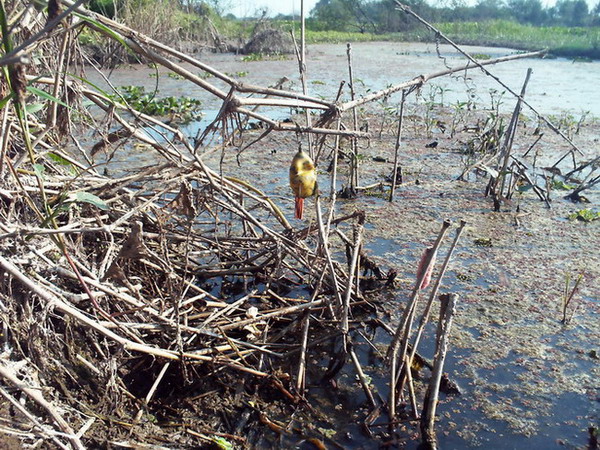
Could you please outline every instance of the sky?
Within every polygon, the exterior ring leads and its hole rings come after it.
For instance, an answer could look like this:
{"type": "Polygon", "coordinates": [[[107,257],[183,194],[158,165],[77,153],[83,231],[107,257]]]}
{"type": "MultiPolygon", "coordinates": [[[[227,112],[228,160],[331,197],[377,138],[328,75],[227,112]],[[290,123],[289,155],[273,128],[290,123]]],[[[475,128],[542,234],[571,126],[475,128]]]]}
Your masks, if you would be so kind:
{"type": "MultiPolygon", "coordinates": [[[[256,11],[266,7],[269,11],[271,16],[275,16],[280,13],[286,15],[295,13],[299,16],[301,5],[301,0],[236,0],[233,2],[234,6],[228,12],[233,13],[237,17],[256,16],[256,11]]],[[[305,14],[306,12],[307,17],[310,11],[316,4],[318,0],[304,0],[305,14]]]]}
{"type": "MultiPolygon", "coordinates": [[[[256,13],[266,7],[269,12],[269,16],[275,16],[280,13],[287,15],[295,13],[299,16],[301,4],[301,0],[234,0],[228,3],[232,5],[225,13],[231,12],[238,17],[246,17],[260,15],[256,13]]],[[[307,16],[319,0],[304,0],[304,5],[307,16]]],[[[543,6],[553,6],[557,0],[542,0],[543,6]]],[[[587,0],[588,6],[593,7],[599,0],[587,0]]],[[[475,4],[478,0],[467,0],[467,3],[475,4]]],[[[437,1],[430,1],[430,4],[435,4],[437,1]]]]}

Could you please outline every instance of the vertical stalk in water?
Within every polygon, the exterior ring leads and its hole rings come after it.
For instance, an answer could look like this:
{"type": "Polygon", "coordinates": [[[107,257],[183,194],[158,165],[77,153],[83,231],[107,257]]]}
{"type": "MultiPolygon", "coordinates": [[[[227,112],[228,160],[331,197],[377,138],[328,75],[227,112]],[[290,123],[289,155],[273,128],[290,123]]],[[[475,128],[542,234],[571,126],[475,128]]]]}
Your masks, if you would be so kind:
{"type": "Polygon", "coordinates": [[[398,124],[397,134],[395,148],[394,164],[393,168],[392,177],[392,185],[389,197],[389,202],[392,202],[397,182],[398,161],[399,149],[400,148],[402,131],[404,106],[406,97],[406,90],[402,90],[402,96],[400,106],[398,124]]]}
{"type": "MultiPolygon", "coordinates": [[[[352,193],[354,194],[358,185],[358,142],[356,137],[352,137],[351,140],[352,146],[350,180],[350,188],[352,193]]],[[[350,43],[347,43],[347,54],[349,74],[349,81],[351,97],[352,102],[355,98],[355,94],[352,64],[352,48],[350,43]]],[[[358,130],[358,117],[356,108],[352,108],[353,116],[353,130],[358,130]]]]}
{"type": "Polygon", "coordinates": [[[438,449],[434,426],[436,409],[438,401],[439,389],[442,377],[443,369],[448,347],[448,339],[458,298],[458,294],[453,293],[440,296],[440,316],[438,324],[436,339],[436,349],[434,357],[434,365],[428,389],[425,396],[423,409],[420,426],[424,448],[429,449],[438,449]]]}

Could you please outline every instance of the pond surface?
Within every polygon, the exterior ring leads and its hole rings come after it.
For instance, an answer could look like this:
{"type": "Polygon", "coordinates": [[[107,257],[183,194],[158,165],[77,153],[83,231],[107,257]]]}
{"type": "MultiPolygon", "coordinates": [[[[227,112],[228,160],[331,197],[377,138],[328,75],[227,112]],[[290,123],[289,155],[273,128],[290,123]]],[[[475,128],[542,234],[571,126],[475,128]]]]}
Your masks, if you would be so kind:
{"type": "MultiPolygon", "coordinates": [[[[587,427],[600,425],[600,362],[596,356],[600,351],[600,229],[598,221],[587,224],[565,220],[568,213],[586,206],[598,210],[597,194],[591,195],[592,205],[574,205],[556,196],[550,210],[531,195],[525,195],[500,213],[491,213],[490,200],[482,195],[485,181],[465,183],[455,181],[464,164],[456,150],[456,139],[438,133],[431,137],[412,132],[409,126],[401,155],[406,177],[393,204],[375,196],[337,202],[339,214],[365,209],[368,219],[365,249],[384,269],[395,268],[399,272],[398,291],[385,309],[391,323],[396,323],[414,277],[414,268],[423,247],[432,241],[443,218],[466,219],[469,223],[442,289],[461,294],[445,371],[461,386],[462,396],[440,398],[438,436],[442,448],[584,448],[588,443],[587,427]],[[560,303],[566,275],[586,274],[576,298],[577,308],[568,327],[560,324],[560,303]],[[433,137],[441,142],[436,151],[423,146],[433,137]],[[490,248],[475,244],[482,239],[491,241],[490,248]]],[[[600,115],[600,62],[574,62],[563,59],[529,59],[505,63],[487,68],[518,92],[528,67],[534,69],[526,97],[540,113],[558,118],[573,115],[576,121],[589,110],[588,123],[600,115]]],[[[425,74],[464,64],[464,58],[447,46],[440,46],[439,57],[434,44],[362,43],[352,45],[355,83],[359,96],[425,74]]],[[[244,152],[238,166],[234,152],[224,158],[225,170],[241,178],[251,177],[257,158],[279,169],[253,182],[288,212],[292,210],[286,171],[296,145],[292,136],[279,133],[259,148],[244,152]]],[[[339,384],[346,387],[333,394],[315,386],[309,392],[309,401],[330,414],[323,426],[338,431],[337,440],[347,448],[373,448],[374,442],[363,436],[352,412],[364,407],[364,396],[350,372],[342,374],[339,384]]],[[[485,109],[503,88],[475,69],[465,77],[436,79],[422,89],[421,99],[410,98],[414,107],[429,101],[446,105],[472,100],[485,109]]],[[[113,85],[144,85],[148,91],[158,82],[159,96],[192,96],[204,101],[208,112],[205,120],[187,125],[184,129],[189,136],[197,135],[221,104],[190,83],[161,74],[155,79],[154,70],[143,65],[117,69],[110,75],[113,85]]],[[[341,80],[348,80],[346,45],[309,45],[308,54],[309,94],[333,98],[341,80]]],[[[271,85],[283,77],[298,80],[295,60],[241,62],[241,56],[203,53],[198,58],[220,71],[239,76],[242,81],[263,86],[271,85]]],[[[360,150],[366,161],[383,154],[388,163],[365,162],[361,181],[365,184],[380,181],[389,172],[394,140],[384,139],[360,150]]],[[[598,120],[575,138],[590,158],[598,155],[598,120]]],[[[569,147],[556,138],[543,145],[544,157],[551,162],[569,147]]],[[[516,141],[517,148],[524,151],[533,138],[534,121],[524,124],[516,141]]],[[[465,47],[469,52],[497,57],[512,53],[509,49],[465,47]]],[[[361,360],[376,361],[367,345],[359,345],[361,360]]],[[[515,102],[508,93],[501,98],[503,111],[511,111],[515,102]]],[[[421,350],[430,359],[432,329],[421,350]]],[[[384,392],[385,378],[374,378],[373,383],[384,392]]],[[[289,111],[270,111],[274,118],[288,117],[289,111]]],[[[321,174],[323,192],[329,192],[324,170],[321,174]]],[[[147,163],[152,161],[152,155],[136,155],[147,163]]],[[[299,81],[291,81],[291,89],[300,90],[299,81]]]]}
{"type": "MultiPolygon", "coordinates": [[[[542,114],[555,115],[566,112],[579,116],[585,111],[600,118],[600,103],[598,99],[598,87],[600,83],[600,61],[586,62],[577,62],[561,58],[551,59],[525,59],[485,67],[514,90],[519,92],[528,68],[533,68],[533,73],[526,96],[528,101],[542,114]]],[[[352,44],[353,73],[357,95],[361,95],[409,80],[419,75],[436,72],[447,67],[459,67],[468,61],[448,45],[439,45],[439,55],[434,44],[412,43],[370,42],[352,44]]],[[[291,81],[291,90],[301,91],[298,75],[298,65],[295,59],[242,62],[242,55],[216,54],[204,52],[196,56],[200,60],[218,70],[248,83],[269,87],[285,76],[291,81]]],[[[335,98],[341,80],[348,80],[348,64],[345,44],[320,44],[308,46],[307,60],[308,94],[329,99],[335,98]]],[[[478,70],[471,70],[466,77],[457,75],[452,78],[446,77],[432,80],[430,84],[444,89],[443,100],[445,104],[467,101],[471,98],[489,105],[491,88],[502,92],[504,88],[478,70]]],[[[221,104],[192,83],[163,75],[158,78],[159,96],[189,96],[205,101],[207,109],[217,109],[221,104]]],[[[115,85],[142,85],[151,90],[157,81],[154,70],[145,66],[130,66],[117,69],[112,72],[111,79],[115,85]]],[[[492,58],[518,53],[511,49],[464,46],[465,50],[473,55],[486,55],[492,58]]],[[[511,110],[515,104],[510,95],[505,95],[504,100],[506,110],[511,110]]],[[[429,97],[429,89],[426,85],[423,90],[423,97],[429,97]]],[[[439,91],[434,101],[443,101],[439,91]]],[[[349,94],[346,88],[343,99],[349,99],[349,94]]],[[[195,73],[202,72],[197,69],[191,69],[195,73]]]]}

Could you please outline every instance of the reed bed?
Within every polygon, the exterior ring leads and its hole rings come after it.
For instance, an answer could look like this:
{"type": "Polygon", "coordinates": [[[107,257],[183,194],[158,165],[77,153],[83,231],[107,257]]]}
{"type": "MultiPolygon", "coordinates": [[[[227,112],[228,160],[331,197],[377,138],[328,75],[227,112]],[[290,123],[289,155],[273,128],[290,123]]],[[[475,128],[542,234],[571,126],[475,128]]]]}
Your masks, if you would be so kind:
{"type": "MultiPolygon", "coordinates": [[[[339,348],[330,355],[329,381],[347,364],[356,371],[372,409],[365,423],[367,430],[387,408],[391,436],[402,420],[421,420],[425,443],[435,448],[433,425],[437,398],[456,296],[443,295],[433,372],[421,415],[417,404],[411,370],[422,333],[464,223],[460,224],[422,313],[416,307],[450,223],[445,221],[432,249],[424,255],[410,299],[397,328],[380,324],[394,338],[383,364],[390,366],[390,395],[371,387],[353,345],[361,318],[369,317],[376,301],[361,289],[361,269],[377,270],[379,287],[393,285],[393,274],[385,275],[362,254],[364,212],[334,217],[335,191],[326,204],[316,198],[317,223],[301,230],[292,227],[274,201],[246,181],[227,176],[207,165],[203,155],[226,148],[244,132],[249,118],[263,122],[265,131],[249,144],[256,145],[269,133],[290,132],[314,138],[310,151],[317,161],[343,137],[355,140],[368,136],[344,117],[359,106],[395,92],[409,92],[431,79],[466,67],[429,74],[344,104],[283,90],[243,84],[185,54],[107,18],[88,12],[77,2],[50,0],[46,12],[23,0],[11,0],[1,12],[3,45],[0,116],[0,317],[2,324],[0,365],[2,422],[0,431],[23,443],[43,442],[66,449],[105,446],[194,446],[208,444],[251,446],[258,439],[249,425],[260,422],[280,436],[291,432],[271,418],[273,402],[311,409],[305,396],[311,366],[310,351],[323,343],[339,348]],[[190,142],[177,128],[134,110],[123,100],[86,82],[83,67],[86,60],[75,39],[83,27],[91,28],[143,60],[166,68],[222,100],[220,114],[195,142],[190,142]],[[137,145],[151,154],[155,163],[114,178],[100,172],[94,160],[100,156],[107,159],[137,145]],[[302,109],[319,113],[318,119],[304,125],[273,120],[259,112],[262,106],[302,109]],[[226,91],[185,69],[178,61],[186,62],[227,84],[226,91]],[[332,238],[339,223],[346,223],[353,235],[341,240],[332,238]],[[404,418],[397,409],[403,398],[411,398],[412,412],[404,418]],[[346,252],[347,261],[331,256],[346,252]],[[83,104],[95,107],[93,115],[83,104]]],[[[492,64],[528,55],[482,62],[492,64]]]]}

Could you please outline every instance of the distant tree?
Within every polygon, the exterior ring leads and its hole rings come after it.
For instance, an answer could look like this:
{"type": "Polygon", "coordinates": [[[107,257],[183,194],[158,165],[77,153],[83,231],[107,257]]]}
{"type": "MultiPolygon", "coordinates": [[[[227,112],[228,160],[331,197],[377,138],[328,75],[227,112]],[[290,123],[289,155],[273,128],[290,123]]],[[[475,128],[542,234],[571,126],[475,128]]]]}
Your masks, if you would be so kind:
{"type": "Polygon", "coordinates": [[[444,7],[437,10],[438,21],[445,22],[473,21],[478,20],[474,17],[476,17],[475,8],[464,4],[460,4],[453,7],[444,7]]]}
{"type": "Polygon", "coordinates": [[[590,13],[590,25],[595,26],[600,26],[600,2],[598,2],[595,6],[590,13]]]}
{"type": "Polygon", "coordinates": [[[274,20],[279,21],[292,21],[296,19],[298,19],[299,15],[290,14],[286,14],[278,13],[274,18],[274,20]]]}
{"type": "Polygon", "coordinates": [[[541,0],[509,0],[508,5],[513,16],[518,22],[536,25],[540,25],[546,22],[547,18],[547,14],[542,5],[541,0]]]}
{"type": "MultiPolygon", "coordinates": [[[[202,17],[213,16],[223,16],[223,12],[220,8],[219,10],[215,9],[214,5],[220,5],[219,1],[212,1],[212,2],[192,0],[179,0],[178,4],[182,10],[186,12],[191,14],[195,14],[202,17]]],[[[175,3],[173,6],[174,10],[176,9],[175,3]]],[[[133,1],[131,0],[121,0],[124,1],[133,1]]]]}
{"type": "Polygon", "coordinates": [[[378,26],[378,32],[392,32],[402,30],[402,25],[406,20],[405,14],[396,10],[396,6],[394,0],[384,0],[371,5],[371,6],[374,19],[378,26]]]}
{"type": "Polygon", "coordinates": [[[586,25],[586,22],[589,16],[589,10],[587,2],[584,0],[579,0],[575,2],[573,13],[573,21],[576,26],[581,26],[586,25]]]}
{"type": "MultiPolygon", "coordinates": [[[[382,0],[378,1],[368,0],[319,0],[310,14],[311,18],[310,26],[314,29],[325,29],[366,32],[386,32],[403,31],[417,27],[419,22],[397,10],[395,2],[391,0],[382,0]]],[[[412,10],[427,20],[439,20],[439,10],[430,6],[425,0],[403,0],[412,10]]]]}
{"type": "Polygon", "coordinates": [[[492,18],[499,15],[500,8],[504,7],[503,2],[497,2],[493,0],[479,0],[475,6],[474,11],[476,21],[477,20],[484,20],[492,18]]]}
{"type": "Polygon", "coordinates": [[[341,0],[352,17],[354,21],[353,25],[362,33],[367,32],[373,32],[377,31],[377,26],[375,23],[373,14],[374,12],[373,3],[366,0],[341,0]]]}
{"type": "Polygon", "coordinates": [[[347,10],[346,6],[342,0],[319,0],[310,13],[312,19],[312,23],[315,28],[326,30],[330,30],[343,31],[348,29],[352,21],[352,14],[347,10]]]}
{"type": "MultiPolygon", "coordinates": [[[[222,16],[224,12],[231,9],[233,5],[233,0],[204,0],[199,3],[205,3],[220,16],[222,16]]],[[[193,3],[197,3],[199,2],[195,2],[192,0],[193,3]]]]}
{"type": "Polygon", "coordinates": [[[510,11],[506,4],[506,0],[480,0],[473,6],[469,6],[465,0],[442,0],[437,2],[442,5],[434,10],[432,14],[435,18],[441,22],[479,21],[498,19],[505,19],[509,20],[512,16],[510,11]]]}
{"type": "MultiPolygon", "coordinates": [[[[544,8],[542,0],[478,0],[474,6],[470,6],[468,0],[439,0],[435,3],[424,0],[403,0],[411,9],[422,17],[431,22],[482,21],[496,19],[515,20],[521,23],[538,26],[552,24],[571,26],[600,25],[600,2],[589,12],[586,0],[559,0],[553,8],[544,8]],[[434,3],[435,7],[429,4],[434,3]]],[[[369,32],[394,32],[411,30],[419,26],[418,22],[408,15],[397,10],[394,0],[319,0],[311,12],[309,25],[312,29],[369,32]]]]}
{"type": "Polygon", "coordinates": [[[560,24],[568,26],[585,26],[588,18],[589,9],[586,0],[559,0],[556,5],[556,18],[560,24]]]}
{"type": "Polygon", "coordinates": [[[393,0],[385,0],[371,4],[371,13],[377,26],[377,32],[393,32],[402,29],[402,25],[406,20],[405,14],[396,10],[396,6],[393,0]]]}
{"type": "MultiPolygon", "coordinates": [[[[393,0],[381,2],[386,5],[385,9],[382,11],[383,15],[393,22],[393,26],[386,29],[385,31],[404,31],[413,29],[419,26],[418,22],[413,18],[402,12],[396,10],[395,2],[393,0]]],[[[408,6],[416,13],[427,21],[436,21],[440,19],[440,15],[438,13],[438,9],[431,6],[424,0],[404,0],[401,2],[408,6]]]]}

